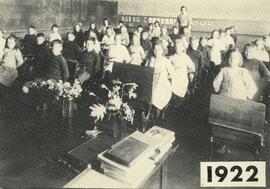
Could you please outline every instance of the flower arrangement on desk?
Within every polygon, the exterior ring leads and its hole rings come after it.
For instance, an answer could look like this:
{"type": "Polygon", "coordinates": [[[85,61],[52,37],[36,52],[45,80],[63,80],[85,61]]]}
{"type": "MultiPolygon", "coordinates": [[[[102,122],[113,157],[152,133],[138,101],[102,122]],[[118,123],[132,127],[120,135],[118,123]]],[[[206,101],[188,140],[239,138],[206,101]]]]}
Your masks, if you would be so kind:
{"type": "Polygon", "coordinates": [[[31,90],[37,90],[41,92],[53,92],[54,90],[55,85],[55,81],[53,80],[44,80],[40,78],[36,79],[32,81],[27,82],[23,87],[22,89],[24,93],[28,94],[31,90]]]}
{"type": "Polygon", "coordinates": [[[99,97],[94,93],[92,92],[88,94],[94,96],[95,96],[98,102],[98,103],[91,106],[90,107],[91,113],[89,115],[95,119],[95,122],[100,121],[102,121],[105,115],[109,113],[109,116],[113,115],[119,118],[120,120],[129,122],[133,125],[135,111],[134,110],[129,104],[130,99],[135,99],[137,96],[135,92],[135,91],[138,86],[136,83],[122,83],[121,81],[117,80],[113,80],[111,89],[109,89],[106,85],[102,84],[101,83],[100,88],[105,90],[108,94],[105,99],[101,97],[99,97]]]}
{"type": "Polygon", "coordinates": [[[81,95],[82,89],[80,82],[77,80],[76,79],[72,85],[70,82],[63,82],[61,79],[59,82],[55,83],[55,87],[54,88],[56,91],[58,101],[60,99],[72,100],[77,98],[81,95]]]}

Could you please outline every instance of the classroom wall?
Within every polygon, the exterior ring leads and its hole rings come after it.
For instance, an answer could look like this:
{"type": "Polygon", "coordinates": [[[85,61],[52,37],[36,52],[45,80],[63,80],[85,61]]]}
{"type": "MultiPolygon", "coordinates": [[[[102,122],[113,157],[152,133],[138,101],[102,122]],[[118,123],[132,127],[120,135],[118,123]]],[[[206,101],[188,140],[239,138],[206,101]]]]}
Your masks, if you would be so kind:
{"type": "Polygon", "coordinates": [[[239,33],[243,34],[258,35],[264,35],[270,33],[270,4],[269,0],[228,0],[224,1],[220,0],[135,0],[118,0],[119,4],[118,11],[119,14],[128,15],[162,16],[175,17],[178,15],[180,6],[185,5],[188,7],[190,13],[194,19],[194,25],[193,29],[197,31],[203,31],[205,32],[210,31],[214,28],[220,29],[220,27],[224,27],[234,25],[239,33]]]}
{"type": "Polygon", "coordinates": [[[61,27],[71,27],[77,22],[81,22],[85,25],[89,26],[89,22],[96,22],[99,24],[101,24],[104,17],[109,17],[112,22],[116,22],[117,11],[118,5],[117,1],[107,0],[0,0],[0,28],[3,28],[8,31],[14,31],[19,32],[22,30],[26,30],[29,25],[34,25],[40,30],[46,30],[50,28],[52,24],[57,24],[61,27]]]}

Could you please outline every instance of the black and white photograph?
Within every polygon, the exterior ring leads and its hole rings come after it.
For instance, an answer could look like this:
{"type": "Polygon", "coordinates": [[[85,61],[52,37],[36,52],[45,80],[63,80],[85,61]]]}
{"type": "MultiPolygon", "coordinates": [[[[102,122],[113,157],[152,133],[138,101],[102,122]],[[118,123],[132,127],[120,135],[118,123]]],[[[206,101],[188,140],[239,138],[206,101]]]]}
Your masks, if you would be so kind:
{"type": "Polygon", "coordinates": [[[183,189],[224,189],[270,188],[270,0],[264,0],[68,0],[0,0],[0,188],[104,188],[183,189]]]}

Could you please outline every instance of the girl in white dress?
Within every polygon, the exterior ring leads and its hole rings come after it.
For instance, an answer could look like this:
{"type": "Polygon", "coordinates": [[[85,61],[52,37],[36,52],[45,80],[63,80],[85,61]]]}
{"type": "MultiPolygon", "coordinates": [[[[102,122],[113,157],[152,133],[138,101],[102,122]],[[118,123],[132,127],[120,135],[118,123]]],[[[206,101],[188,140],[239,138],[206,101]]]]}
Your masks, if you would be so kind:
{"type": "Polygon", "coordinates": [[[160,43],[155,46],[154,54],[154,58],[153,56],[150,61],[150,66],[154,67],[154,77],[153,81],[152,98],[152,105],[155,107],[156,111],[154,115],[154,119],[159,119],[161,111],[167,106],[171,98],[172,94],[172,86],[170,80],[173,77],[174,73],[172,66],[170,62],[167,58],[163,56],[163,48],[160,43]]]}
{"type": "Polygon", "coordinates": [[[173,94],[177,96],[177,97],[184,98],[186,94],[188,86],[189,80],[189,78],[191,82],[194,76],[195,69],[195,65],[194,64],[190,58],[186,53],[186,49],[185,46],[181,40],[176,40],[176,54],[173,55],[169,58],[172,63],[175,73],[172,79],[172,88],[173,94]]]}

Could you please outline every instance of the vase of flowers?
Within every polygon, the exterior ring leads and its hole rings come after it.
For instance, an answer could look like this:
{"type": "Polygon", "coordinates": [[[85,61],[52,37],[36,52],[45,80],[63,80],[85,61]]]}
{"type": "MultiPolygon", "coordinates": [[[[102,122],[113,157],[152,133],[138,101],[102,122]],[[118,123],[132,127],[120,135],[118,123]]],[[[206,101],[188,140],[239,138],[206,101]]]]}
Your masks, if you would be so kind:
{"type": "Polygon", "coordinates": [[[97,95],[96,95],[92,91],[91,94],[96,96],[98,104],[93,104],[95,105],[90,106],[91,112],[90,116],[100,120],[102,120],[106,113],[110,119],[112,132],[114,137],[118,139],[121,139],[127,136],[127,124],[133,125],[135,111],[133,109],[130,104],[131,99],[135,99],[137,95],[136,95],[135,91],[138,86],[136,83],[127,83],[123,84],[120,80],[114,80],[110,88],[103,84],[100,85],[100,88],[105,90],[107,94],[106,98],[101,98],[97,95]]]}
{"type": "Polygon", "coordinates": [[[73,117],[74,107],[74,99],[72,99],[66,98],[62,100],[62,114],[63,118],[71,118],[73,117]]]}
{"type": "Polygon", "coordinates": [[[74,107],[76,107],[75,102],[76,104],[75,100],[81,95],[82,90],[80,82],[77,80],[76,79],[72,85],[70,82],[64,82],[60,80],[60,81],[55,84],[55,89],[57,92],[57,99],[62,101],[62,114],[63,118],[72,118],[74,114],[74,107]]]}

